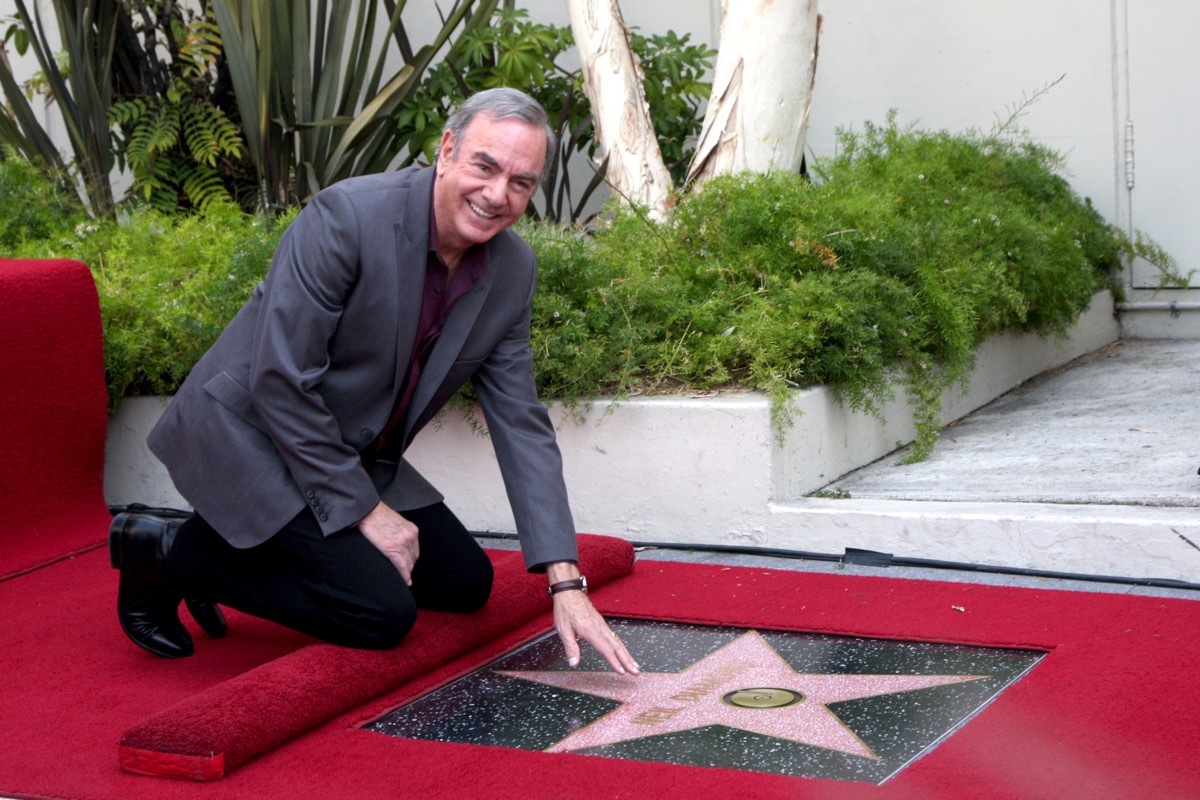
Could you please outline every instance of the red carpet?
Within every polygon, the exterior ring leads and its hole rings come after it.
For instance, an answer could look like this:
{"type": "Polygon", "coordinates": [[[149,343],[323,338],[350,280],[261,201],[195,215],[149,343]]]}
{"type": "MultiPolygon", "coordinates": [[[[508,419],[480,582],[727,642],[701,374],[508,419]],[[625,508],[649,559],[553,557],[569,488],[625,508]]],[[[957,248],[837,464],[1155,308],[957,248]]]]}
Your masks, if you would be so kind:
{"type": "MultiPolygon", "coordinates": [[[[226,708],[243,731],[229,730],[230,737],[278,737],[276,717],[246,715],[264,694],[276,693],[269,706],[279,712],[288,701],[278,684],[256,687],[258,675],[302,677],[292,668],[323,670],[306,676],[290,712],[303,717],[319,697],[322,675],[328,694],[350,693],[346,665],[365,666],[360,654],[345,651],[349,660],[311,658],[299,636],[235,615],[233,635],[217,642],[198,637],[197,656],[169,663],[145,654],[124,642],[111,609],[116,578],[99,553],[91,553],[0,584],[6,680],[0,686],[0,795],[104,799],[285,797],[614,798],[717,796],[724,798],[1094,798],[1193,798],[1200,783],[1200,762],[1193,758],[1200,698],[1194,686],[1200,604],[1190,601],[645,562],[633,574],[593,592],[605,614],[892,638],[1038,648],[1052,652],[1037,668],[937,749],[881,787],[719,770],[396,739],[360,730],[356,726],[550,627],[544,616],[262,755],[210,784],[122,773],[118,765],[118,742],[125,731],[183,711],[204,722],[206,708],[226,708]]],[[[415,663],[429,657],[415,650],[440,638],[429,632],[375,662],[415,663]]],[[[387,681],[389,676],[372,672],[365,681],[387,681]]]]}
{"type": "MultiPolygon", "coordinates": [[[[117,578],[101,548],[108,521],[100,490],[105,418],[95,291],[84,267],[71,262],[0,262],[0,786],[0,796],[108,800],[307,798],[349,800],[386,797],[461,799],[691,798],[1192,798],[1200,796],[1200,692],[1196,688],[1200,602],[649,562],[593,592],[597,604],[607,615],[886,638],[1041,649],[1050,653],[1035,669],[940,746],[881,787],[735,771],[399,739],[362,730],[357,726],[551,628],[542,578],[526,575],[516,552],[496,553],[498,591],[485,610],[465,618],[423,614],[409,641],[391,653],[365,653],[328,647],[261,621],[231,613],[231,636],[209,641],[196,629],[197,655],[165,662],[125,641],[114,610],[117,578]],[[216,780],[208,783],[131,774],[118,766],[122,752],[130,766],[174,764],[216,780]]],[[[586,537],[583,566],[597,584],[628,568],[628,546],[611,538],[586,537]]]]}
{"type": "Polygon", "coordinates": [[[0,580],[103,542],[109,519],[102,492],[102,482],[107,403],[103,367],[101,325],[96,288],[87,267],[74,261],[19,261],[0,259],[0,580]]]}
{"type": "MultiPolygon", "coordinates": [[[[95,550],[0,583],[0,653],[4,654],[4,680],[0,682],[0,796],[94,798],[247,797],[305,797],[303,790],[275,792],[252,776],[249,790],[233,775],[207,788],[193,782],[131,775],[118,767],[118,746],[125,731],[134,730],[124,745],[154,748],[160,755],[148,761],[158,770],[166,762],[161,750],[194,753],[197,746],[209,746],[208,759],[175,760],[210,772],[216,762],[230,769],[324,721],[527,622],[548,608],[544,577],[527,575],[518,551],[492,551],[497,580],[491,601],[482,611],[466,616],[423,611],[405,646],[390,652],[357,651],[321,644],[271,624],[230,612],[231,634],[223,640],[210,640],[188,621],[197,644],[196,656],[172,661],[156,658],[131,645],[120,630],[115,615],[116,572],[108,567],[105,550],[95,550]]],[[[633,551],[617,538],[581,536],[581,563],[601,584],[630,569],[633,551]]]]}

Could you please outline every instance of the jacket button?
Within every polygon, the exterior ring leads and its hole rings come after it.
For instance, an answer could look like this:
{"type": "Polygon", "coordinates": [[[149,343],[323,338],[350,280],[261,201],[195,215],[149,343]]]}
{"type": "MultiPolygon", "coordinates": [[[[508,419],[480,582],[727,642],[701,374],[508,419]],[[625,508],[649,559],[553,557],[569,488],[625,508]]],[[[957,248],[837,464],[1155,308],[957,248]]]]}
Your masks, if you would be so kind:
{"type": "Polygon", "coordinates": [[[316,493],[312,490],[308,490],[305,494],[306,494],[306,497],[310,498],[310,499],[314,497],[316,493]]]}
{"type": "Polygon", "coordinates": [[[360,432],[360,437],[362,441],[367,442],[371,441],[374,437],[374,432],[369,429],[362,429],[360,432]]]}
{"type": "Polygon", "coordinates": [[[328,515],[323,513],[319,515],[319,517],[320,521],[324,522],[328,520],[328,515]]]}

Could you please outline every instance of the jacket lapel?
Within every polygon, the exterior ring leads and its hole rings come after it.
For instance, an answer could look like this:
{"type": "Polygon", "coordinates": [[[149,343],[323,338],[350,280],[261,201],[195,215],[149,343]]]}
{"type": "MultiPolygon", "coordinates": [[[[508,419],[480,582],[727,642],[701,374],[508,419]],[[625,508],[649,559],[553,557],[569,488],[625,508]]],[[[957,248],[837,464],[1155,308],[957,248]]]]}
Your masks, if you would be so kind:
{"type": "Polygon", "coordinates": [[[394,224],[396,243],[397,306],[396,347],[397,359],[394,372],[391,406],[396,402],[413,350],[422,307],[424,282],[429,248],[430,200],[434,170],[427,168],[417,173],[413,178],[398,220],[394,224]]]}

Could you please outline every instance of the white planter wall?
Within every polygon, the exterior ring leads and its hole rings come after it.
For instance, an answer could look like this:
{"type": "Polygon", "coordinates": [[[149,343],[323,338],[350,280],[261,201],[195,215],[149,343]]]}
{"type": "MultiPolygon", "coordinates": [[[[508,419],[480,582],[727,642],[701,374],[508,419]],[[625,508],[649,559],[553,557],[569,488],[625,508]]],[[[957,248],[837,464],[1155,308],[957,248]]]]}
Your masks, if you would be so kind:
{"type": "MultiPolygon", "coordinates": [[[[573,509],[579,531],[616,535],[637,541],[767,546],[802,551],[839,553],[846,547],[864,547],[913,556],[1027,567],[1046,567],[1101,574],[1173,577],[1152,529],[1143,564],[1140,546],[1130,546],[1129,520],[1110,524],[1086,509],[1022,510],[1028,518],[1014,520],[1011,509],[965,509],[964,504],[916,505],[815,500],[804,496],[909,442],[915,436],[907,405],[899,400],[884,411],[885,420],[851,412],[822,387],[795,393],[800,414],[782,446],[774,436],[767,397],[754,393],[701,397],[638,397],[616,405],[599,400],[578,420],[566,419],[562,408],[553,406],[573,509]]],[[[491,445],[459,415],[450,412],[417,438],[408,456],[447,497],[448,505],[474,530],[510,532],[514,527],[491,445]]],[[[949,391],[944,398],[944,422],[960,418],[1035,375],[1117,340],[1119,332],[1110,296],[1101,293],[1067,340],[1005,335],[989,340],[979,351],[969,392],[949,391]]],[[[110,421],[105,491],[110,504],[184,505],[161,467],[145,449],[144,439],[166,402],[158,398],[128,398],[110,421]]],[[[1150,515],[1139,514],[1136,525],[1155,524],[1150,515]]]]}

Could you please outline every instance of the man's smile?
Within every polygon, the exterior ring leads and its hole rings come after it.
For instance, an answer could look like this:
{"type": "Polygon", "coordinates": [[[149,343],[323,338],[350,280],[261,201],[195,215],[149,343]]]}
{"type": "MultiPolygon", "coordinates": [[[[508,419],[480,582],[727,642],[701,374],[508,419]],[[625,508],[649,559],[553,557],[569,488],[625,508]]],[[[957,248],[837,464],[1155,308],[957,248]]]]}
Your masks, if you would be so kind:
{"type": "Polygon", "coordinates": [[[494,219],[497,215],[488,212],[473,202],[468,200],[467,202],[469,206],[476,215],[484,219],[489,220],[494,219]]]}

